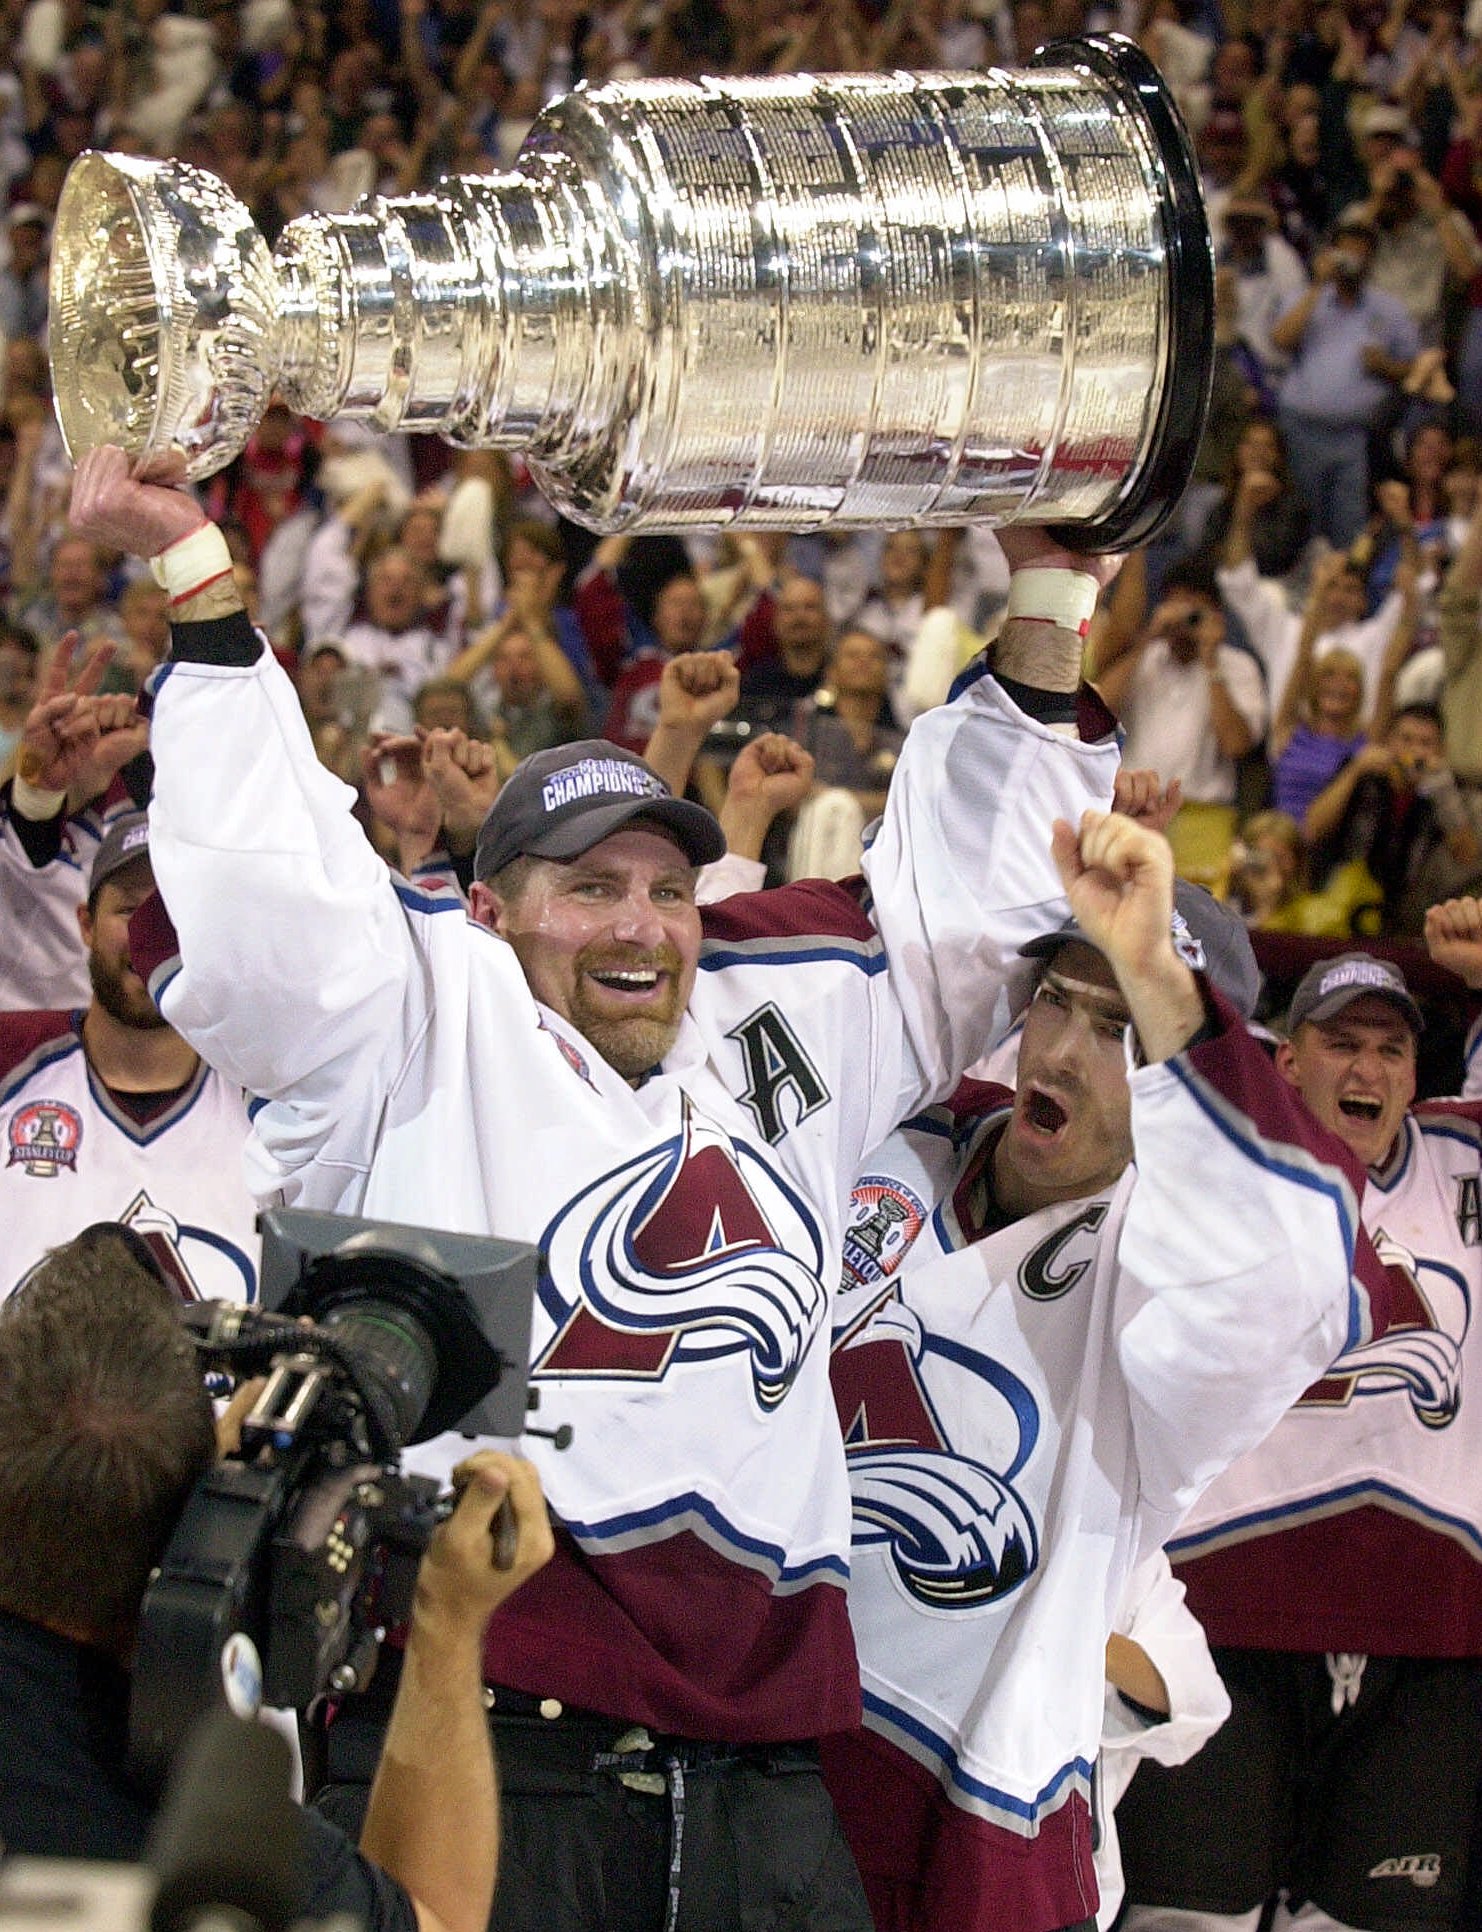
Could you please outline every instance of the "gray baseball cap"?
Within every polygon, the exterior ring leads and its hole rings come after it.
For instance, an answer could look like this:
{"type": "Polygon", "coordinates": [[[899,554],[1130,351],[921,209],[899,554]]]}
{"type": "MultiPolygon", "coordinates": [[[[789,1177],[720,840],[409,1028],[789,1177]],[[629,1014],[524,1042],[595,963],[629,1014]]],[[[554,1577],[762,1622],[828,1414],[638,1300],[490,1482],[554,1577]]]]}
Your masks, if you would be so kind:
{"type": "Polygon", "coordinates": [[[1365,997],[1377,997],[1396,1007],[1417,1035],[1424,1029],[1423,1014],[1398,967],[1389,961],[1365,952],[1352,952],[1316,962],[1303,976],[1293,994],[1287,1018],[1287,1033],[1292,1034],[1306,1022],[1322,1023],[1333,1018],[1353,1002],[1365,997]]]}
{"type": "Polygon", "coordinates": [[[524,758],[503,786],[481,828],[475,854],[475,878],[486,881],[519,856],[572,859],[637,819],[655,824],[671,836],[694,866],[715,862],[727,848],[718,820],[702,806],[673,796],[667,785],[640,757],[606,740],[590,739],[561,746],[524,758]]]}
{"type": "Polygon", "coordinates": [[[149,858],[147,816],[139,812],[128,812],[116,819],[101,840],[94,858],[90,876],[89,893],[91,900],[111,877],[137,860],[149,858]]]}
{"type": "MultiPolygon", "coordinates": [[[[1261,975],[1244,922],[1233,908],[1215,899],[1206,889],[1179,878],[1174,885],[1172,936],[1176,952],[1192,970],[1204,972],[1213,986],[1232,1004],[1243,1019],[1250,1020],[1260,993],[1261,975]]],[[[1066,943],[1077,942],[1105,953],[1072,919],[1057,929],[1027,942],[1019,949],[1022,956],[1048,958],[1066,943]]]]}

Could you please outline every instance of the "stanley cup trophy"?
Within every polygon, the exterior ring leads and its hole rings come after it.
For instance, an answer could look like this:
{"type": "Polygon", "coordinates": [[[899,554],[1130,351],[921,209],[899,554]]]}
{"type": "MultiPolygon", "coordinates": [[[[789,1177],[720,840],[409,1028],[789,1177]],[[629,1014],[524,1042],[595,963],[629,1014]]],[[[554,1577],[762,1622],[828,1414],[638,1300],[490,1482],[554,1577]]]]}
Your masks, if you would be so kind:
{"type": "Polygon", "coordinates": [[[68,174],[53,239],[50,332],[56,411],[71,455],[110,441],[140,460],[178,449],[197,480],[238,455],[275,391],[300,414],[440,434],[458,446],[518,449],[555,507],[596,530],[1047,522],[1081,549],[1132,547],[1156,532],[1183,494],[1205,419],[1213,349],[1213,262],[1196,169],[1179,117],[1153,67],[1129,41],[1092,36],[1043,48],[1027,70],[634,82],[578,90],[541,114],[510,173],[449,179],[430,190],[292,221],[271,253],[243,207],[215,177],[185,165],[90,152],[68,174]]]}

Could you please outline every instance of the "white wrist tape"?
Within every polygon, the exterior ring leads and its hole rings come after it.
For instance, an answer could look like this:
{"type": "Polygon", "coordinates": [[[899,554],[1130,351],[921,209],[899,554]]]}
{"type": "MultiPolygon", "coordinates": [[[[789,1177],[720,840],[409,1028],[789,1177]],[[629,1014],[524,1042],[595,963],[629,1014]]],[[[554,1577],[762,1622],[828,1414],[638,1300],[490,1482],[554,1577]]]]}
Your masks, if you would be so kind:
{"type": "Polygon", "coordinates": [[[166,590],[172,605],[186,601],[211,584],[230,574],[234,566],[224,535],[214,523],[205,522],[149,560],[150,571],[156,582],[166,590]]]}
{"type": "Polygon", "coordinates": [[[1011,575],[1005,619],[1019,618],[1051,623],[1085,636],[1097,602],[1099,586],[1095,575],[1066,568],[1044,568],[1020,569],[1011,575]]]}
{"type": "Polygon", "coordinates": [[[46,790],[31,783],[17,772],[12,783],[12,808],[17,815],[31,822],[41,822],[54,818],[66,803],[66,792],[46,790]]]}

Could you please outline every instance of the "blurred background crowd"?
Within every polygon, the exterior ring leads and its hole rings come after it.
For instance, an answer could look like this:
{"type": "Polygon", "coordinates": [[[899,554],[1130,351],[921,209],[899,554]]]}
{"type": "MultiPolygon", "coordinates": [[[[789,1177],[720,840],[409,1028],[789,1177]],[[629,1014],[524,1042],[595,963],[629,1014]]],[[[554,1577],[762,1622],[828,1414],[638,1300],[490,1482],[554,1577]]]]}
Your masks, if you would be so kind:
{"type": "MultiPolygon", "coordinates": [[[[13,751],[50,649],[69,628],[117,640],[110,684],[135,689],[167,647],[164,593],[66,529],[68,469],[48,401],[46,278],[51,223],[67,165],[87,147],[185,158],[224,177],[271,239],[295,216],[510,164],[534,115],[573,84],[629,77],[1015,64],[1048,38],[1106,27],[1135,36],[1182,106],[1198,155],[1218,259],[1215,406],[1174,527],[1126,566],[1093,625],[1087,668],[1127,727],[1126,762],[1180,788],[1171,833],[1181,871],[1226,895],[1274,942],[1418,939],[1426,905],[1482,882],[1482,148],[1482,4],[1397,0],[1320,8],[1293,0],[739,0],[349,0],[324,8],[281,0],[0,0],[8,63],[0,73],[0,329],[5,337],[0,427],[0,761],[13,751]]],[[[724,647],[741,671],[731,714],[714,722],[689,782],[714,804],[738,748],[758,732],[785,731],[815,758],[814,795],[768,839],[769,877],[850,871],[911,721],[994,634],[1008,573],[992,532],[597,538],[553,515],[516,459],[301,420],[274,404],[243,456],[201,492],[228,534],[251,609],[292,672],[324,760],[363,789],[385,739],[443,725],[492,741],[499,761],[594,732],[642,750],[660,717],[663,664],[675,654],[724,647]]]]}

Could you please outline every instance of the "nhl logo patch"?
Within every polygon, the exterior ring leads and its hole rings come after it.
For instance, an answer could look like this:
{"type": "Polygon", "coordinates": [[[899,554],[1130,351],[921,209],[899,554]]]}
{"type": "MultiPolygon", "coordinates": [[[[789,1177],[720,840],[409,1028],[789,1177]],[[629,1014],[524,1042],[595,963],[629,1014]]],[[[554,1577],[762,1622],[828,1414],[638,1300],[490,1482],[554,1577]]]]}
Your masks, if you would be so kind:
{"type": "Polygon", "coordinates": [[[81,1117],[75,1109],[58,1101],[38,1100],[18,1109],[10,1120],[7,1133],[9,1150],[7,1166],[22,1165],[31,1176],[49,1178],[64,1170],[75,1171],[83,1129],[81,1117]]]}

